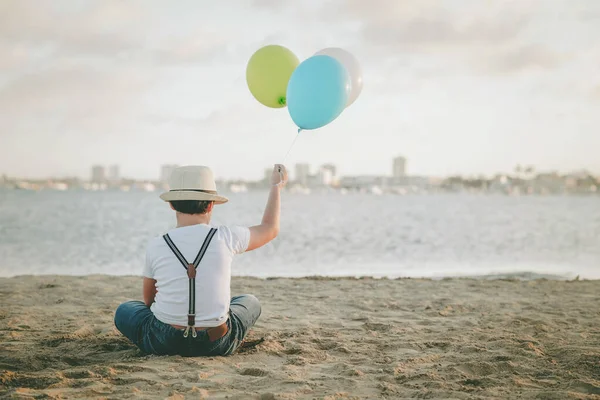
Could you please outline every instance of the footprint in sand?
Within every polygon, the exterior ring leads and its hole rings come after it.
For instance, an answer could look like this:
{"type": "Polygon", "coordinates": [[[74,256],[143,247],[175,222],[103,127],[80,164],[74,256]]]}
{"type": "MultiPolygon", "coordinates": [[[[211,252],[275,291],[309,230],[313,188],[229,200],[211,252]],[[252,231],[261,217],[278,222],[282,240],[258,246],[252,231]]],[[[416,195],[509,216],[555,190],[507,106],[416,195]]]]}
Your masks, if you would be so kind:
{"type": "Polygon", "coordinates": [[[268,375],[268,371],[258,368],[246,368],[240,372],[240,375],[251,376],[255,376],[260,377],[268,375]]]}

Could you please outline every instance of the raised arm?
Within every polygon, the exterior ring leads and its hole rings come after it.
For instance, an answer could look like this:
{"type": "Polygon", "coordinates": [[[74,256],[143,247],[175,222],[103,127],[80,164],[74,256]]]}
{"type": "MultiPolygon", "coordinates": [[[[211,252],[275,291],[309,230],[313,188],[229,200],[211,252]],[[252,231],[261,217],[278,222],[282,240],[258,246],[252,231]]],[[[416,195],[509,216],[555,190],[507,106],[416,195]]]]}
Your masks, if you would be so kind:
{"type": "Polygon", "coordinates": [[[269,196],[261,224],[250,227],[250,239],[247,251],[253,250],[263,246],[275,238],[279,234],[280,218],[280,190],[287,182],[288,176],[284,165],[276,164],[273,171],[271,179],[272,186],[270,191],[269,196]]]}

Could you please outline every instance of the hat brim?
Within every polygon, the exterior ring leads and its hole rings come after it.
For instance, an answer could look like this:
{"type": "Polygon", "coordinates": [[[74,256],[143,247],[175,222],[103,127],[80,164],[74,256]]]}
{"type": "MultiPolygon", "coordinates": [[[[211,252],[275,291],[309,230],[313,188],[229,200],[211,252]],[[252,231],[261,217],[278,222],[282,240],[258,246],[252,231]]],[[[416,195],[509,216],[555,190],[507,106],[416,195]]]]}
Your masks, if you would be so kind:
{"type": "Polygon", "coordinates": [[[219,195],[196,191],[177,190],[179,191],[169,191],[161,194],[160,198],[166,202],[175,201],[191,200],[204,201],[211,201],[217,204],[223,204],[228,202],[228,198],[219,195]]]}

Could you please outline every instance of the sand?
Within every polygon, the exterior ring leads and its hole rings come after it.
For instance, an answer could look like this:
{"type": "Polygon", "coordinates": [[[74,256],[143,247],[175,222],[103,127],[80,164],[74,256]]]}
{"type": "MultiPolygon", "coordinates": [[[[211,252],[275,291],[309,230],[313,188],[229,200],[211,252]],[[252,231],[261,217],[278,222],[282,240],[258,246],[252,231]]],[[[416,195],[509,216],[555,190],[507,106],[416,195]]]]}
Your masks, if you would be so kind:
{"type": "Polygon", "coordinates": [[[408,279],[398,280],[356,279],[275,279],[233,278],[233,294],[253,293],[263,302],[263,314],[248,339],[265,341],[229,357],[195,358],[144,355],[117,332],[113,324],[113,311],[122,301],[141,298],[141,277],[108,277],[26,276],[0,279],[0,398],[93,398],[122,399],[137,398],[322,399],[403,398],[483,399],[497,398],[582,399],[600,398],[600,281],[518,281],[454,279],[437,281],[408,279]]]}

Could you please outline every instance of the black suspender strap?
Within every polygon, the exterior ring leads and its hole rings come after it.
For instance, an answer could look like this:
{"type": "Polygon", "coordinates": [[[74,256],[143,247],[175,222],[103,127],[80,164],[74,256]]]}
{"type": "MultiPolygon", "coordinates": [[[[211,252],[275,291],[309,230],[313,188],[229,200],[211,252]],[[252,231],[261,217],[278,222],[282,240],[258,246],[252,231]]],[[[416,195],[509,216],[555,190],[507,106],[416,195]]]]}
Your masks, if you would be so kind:
{"type": "Polygon", "coordinates": [[[197,268],[201,261],[213,237],[216,233],[218,229],[212,228],[211,228],[201,248],[194,261],[193,265],[197,268]]]}
{"type": "Polygon", "coordinates": [[[217,230],[213,228],[211,228],[198,254],[195,259],[193,264],[188,265],[187,269],[189,280],[189,301],[188,322],[188,326],[187,330],[192,330],[192,336],[196,338],[196,330],[194,329],[195,321],[195,303],[196,305],[195,296],[195,283],[196,269],[200,263],[205,254],[208,247],[211,241],[217,230]]]}
{"type": "Polygon", "coordinates": [[[185,258],[176,246],[168,234],[164,234],[163,238],[169,247],[182,264],[185,269],[187,269],[189,264],[185,258]]]}
{"type": "Polygon", "coordinates": [[[171,250],[181,263],[186,270],[189,280],[189,295],[188,318],[188,325],[184,333],[184,337],[188,337],[190,330],[192,333],[192,337],[198,336],[194,327],[195,323],[195,284],[196,270],[205,254],[210,243],[217,231],[215,228],[211,228],[200,249],[193,263],[188,263],[185,258],[176,246],[168,234],[163,235],[163,238],[171,250]]]}

